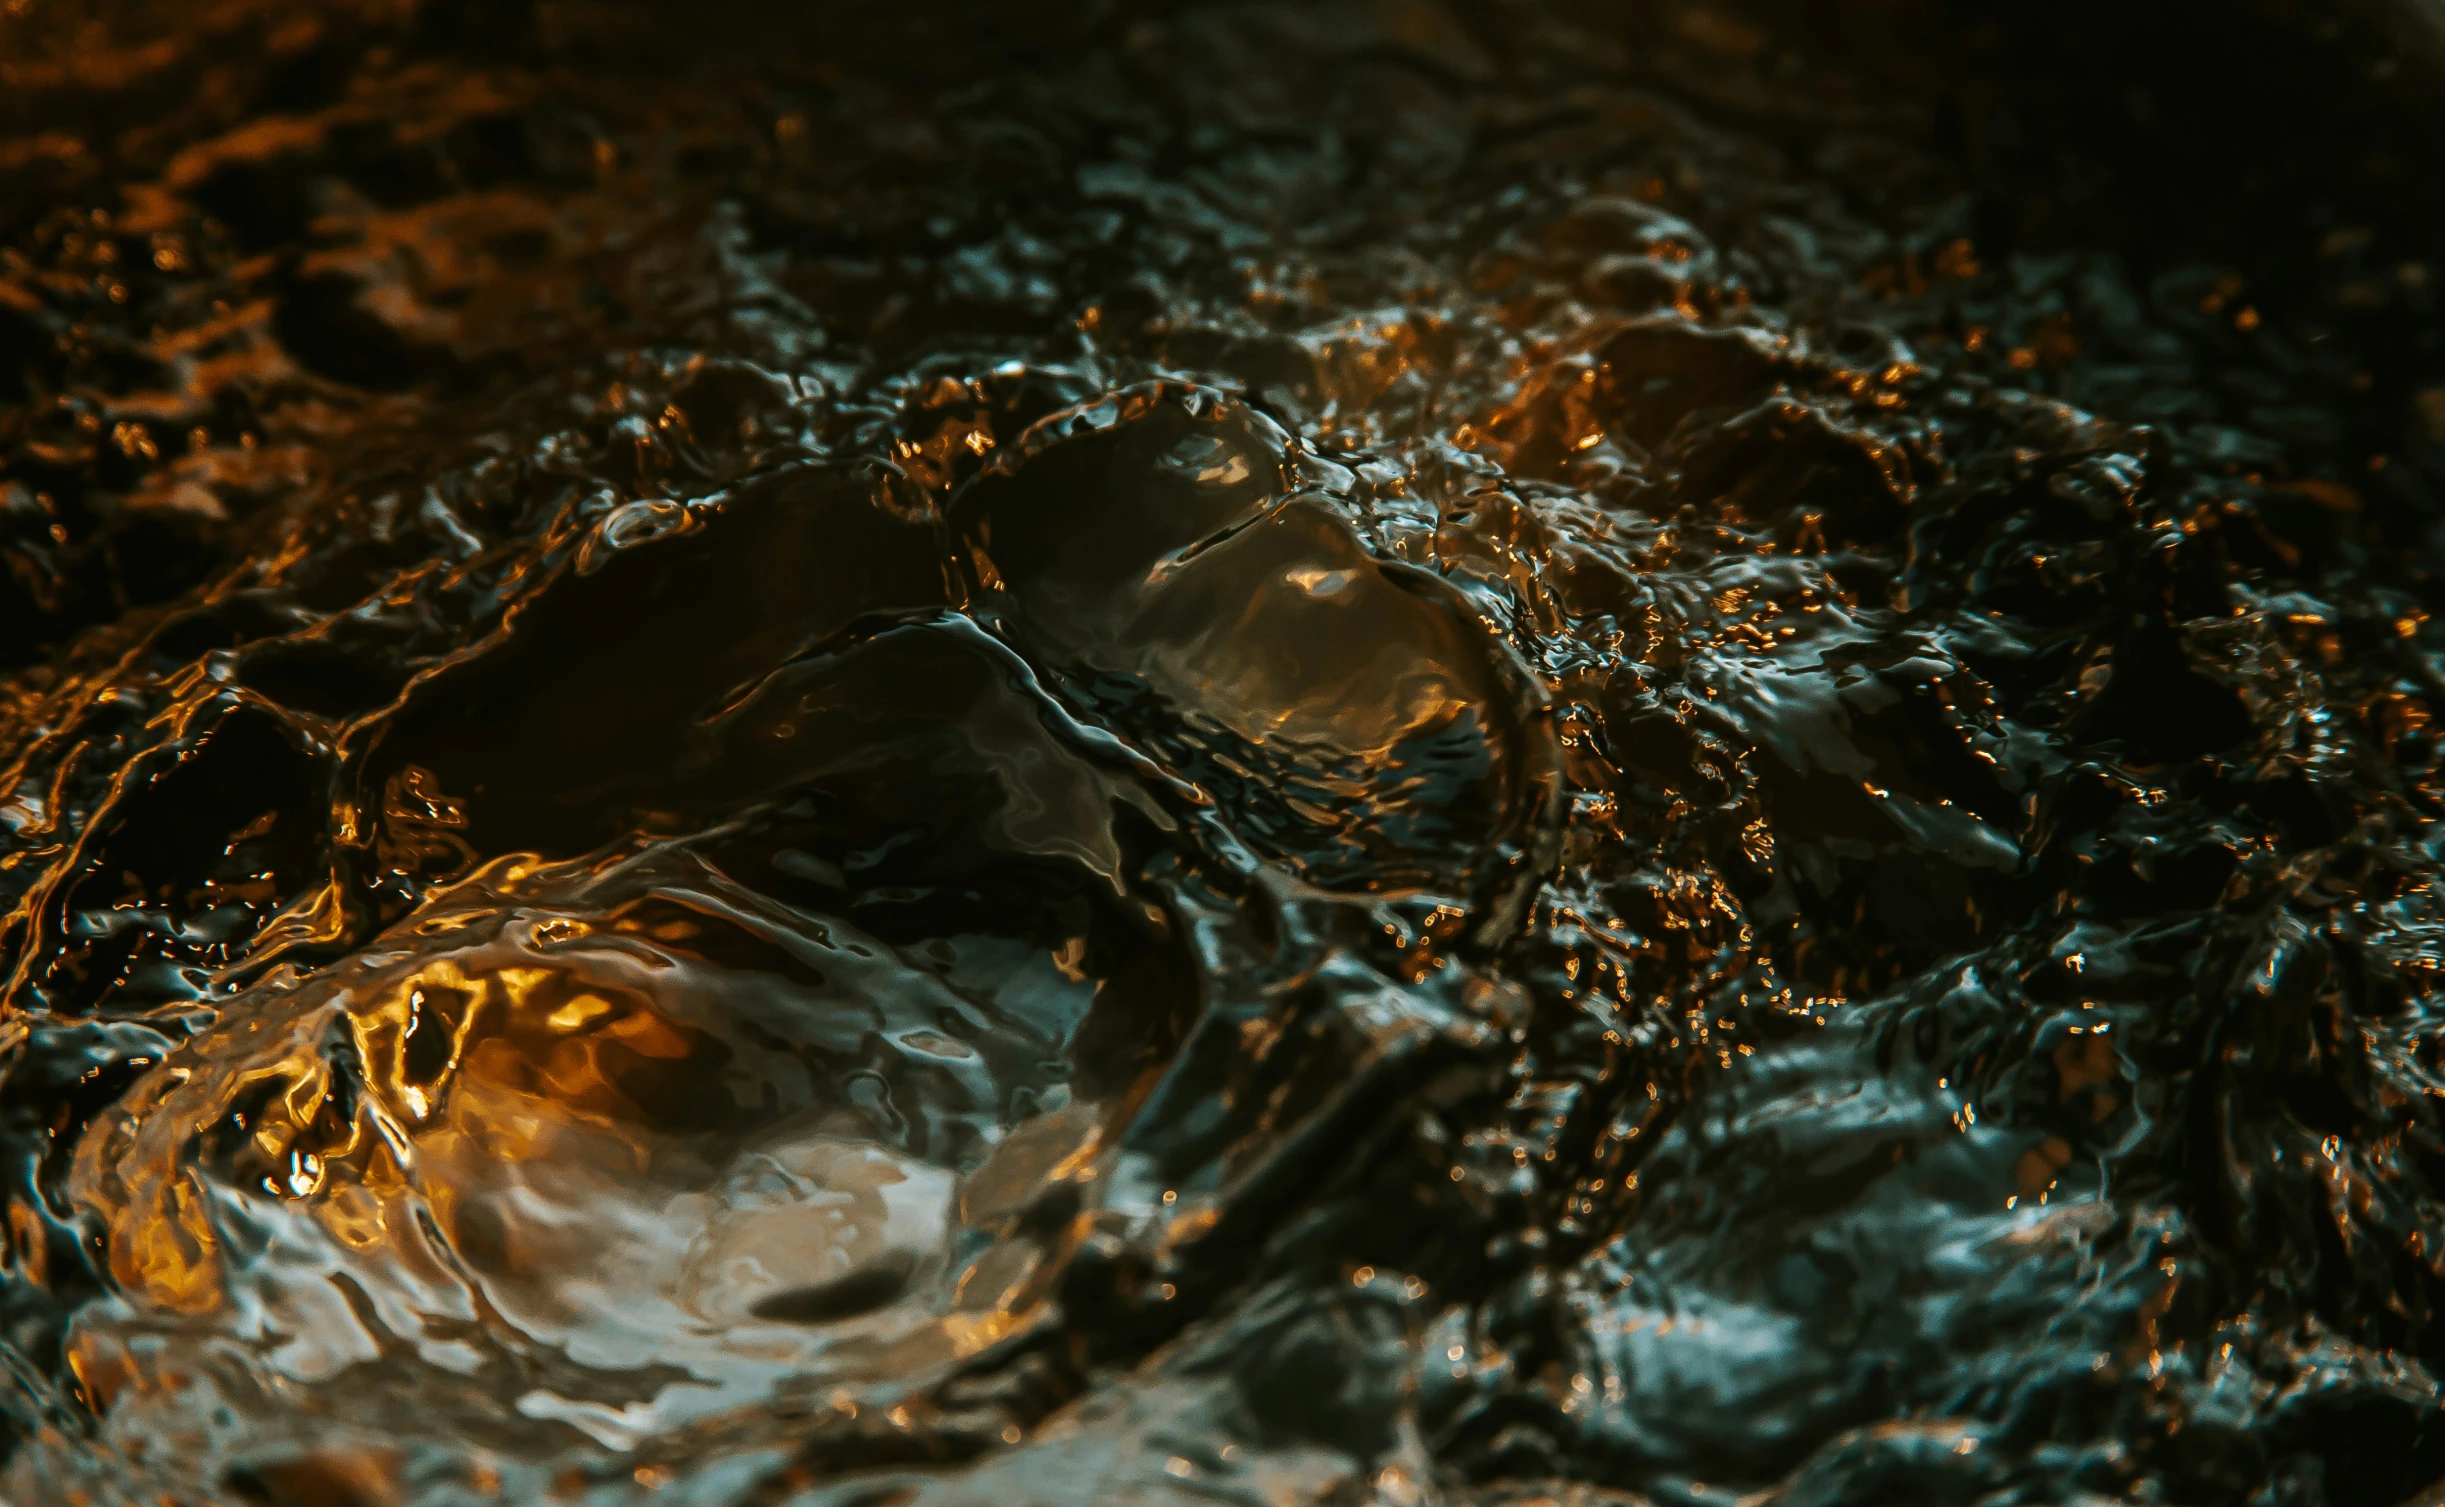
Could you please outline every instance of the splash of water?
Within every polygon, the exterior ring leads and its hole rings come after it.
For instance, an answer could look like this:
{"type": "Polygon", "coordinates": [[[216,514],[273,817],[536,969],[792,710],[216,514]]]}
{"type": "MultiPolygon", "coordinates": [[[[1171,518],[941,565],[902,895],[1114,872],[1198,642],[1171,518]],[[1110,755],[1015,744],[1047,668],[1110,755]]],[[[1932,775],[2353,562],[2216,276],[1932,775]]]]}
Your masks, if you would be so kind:
{"type": "Polygon", "coordinates": [[[5,1493],[24,1502],[1972,1502],[2397,1502],[2445,1471],[2433,1290],[2440,1246],[2433,490],[2445,468],[2431,210],[2406,193],[2424,57],[2403,11],[1986,19],[1862,4],[941,5],[921,16],[602,4],[8,8],[0,28],[0,545],[5,1263],[5,1493]]]}

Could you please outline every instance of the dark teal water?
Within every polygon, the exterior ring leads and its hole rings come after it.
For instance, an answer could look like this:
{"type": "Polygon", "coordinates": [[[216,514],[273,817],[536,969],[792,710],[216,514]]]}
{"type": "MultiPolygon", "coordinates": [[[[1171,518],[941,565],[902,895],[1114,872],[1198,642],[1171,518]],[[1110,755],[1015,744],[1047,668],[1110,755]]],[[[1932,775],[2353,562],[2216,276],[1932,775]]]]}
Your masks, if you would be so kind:
{"type": "Polygon", "coordinates": [[[15,1],[0,12],[0,1130],[0,1494],[19,1503],[1383,1504],[2407,1503],[2445,1474],[2438,628],[2445,412],[2430,34],[2413,6],[1544,3],[729,5],[15,1]]]}

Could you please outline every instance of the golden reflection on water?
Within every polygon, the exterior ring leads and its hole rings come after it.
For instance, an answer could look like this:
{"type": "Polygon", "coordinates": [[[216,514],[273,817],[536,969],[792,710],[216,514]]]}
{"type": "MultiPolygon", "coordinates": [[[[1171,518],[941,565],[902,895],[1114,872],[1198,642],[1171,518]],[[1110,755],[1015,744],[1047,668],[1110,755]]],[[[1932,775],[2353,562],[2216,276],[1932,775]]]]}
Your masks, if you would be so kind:
{"type": "Polygon", "coordinates": [[[1009,1090],[969,1038],[996,991],[1066,994],[1080,1017],[1096,984],[1054,953],[997,958],[1003,975],[977,990],[951,978],[939,950],[915,966],[845,923],[787,918],[699,873],[693,887],[647,887],[608,909],[473,910],[425,926],[449,944],[385,966],[378,958],[298,986],[233,1030],[207,1034],[132,1091],[84,1143],[69,1186],[102,1226],[121,1299],[78,1325],[70,1360],[95,1406],[128,1416],[127,1389],[177,1390],[178,1366],[141,1358],[193,1335],[257,1337],[278,1374],[303,1385],[330,1384],[402,1347],[443,1372],[483,1373],[506,1336],[630,1385],[578,1399],[531,1386],[515,1406],[616,1444],[770,1391],[914,1375],[1004,1335],[1036,1305],[1031,1248],[992,1243],[1039,1179],[1092,1145],[1098,1119],[1083,1101],[1010,1134],[1009,1090]],[[751,946],[790,974],[739,977],[707,958],[751,946]]]}
{"type": "Polygon", "coordinates": [[[2286,4],[1960,8],[1732,0],[678,7],[616,0],[19,4],[0,6],[0,1037],[0,1492],[98,1507],[641,1499],[762,1507],[1125,1501],[2394,1501],[2444,1470],[2439,1308],[2436,501],[2445,473],[2435,222],[2384,38],[2286,4]]]}

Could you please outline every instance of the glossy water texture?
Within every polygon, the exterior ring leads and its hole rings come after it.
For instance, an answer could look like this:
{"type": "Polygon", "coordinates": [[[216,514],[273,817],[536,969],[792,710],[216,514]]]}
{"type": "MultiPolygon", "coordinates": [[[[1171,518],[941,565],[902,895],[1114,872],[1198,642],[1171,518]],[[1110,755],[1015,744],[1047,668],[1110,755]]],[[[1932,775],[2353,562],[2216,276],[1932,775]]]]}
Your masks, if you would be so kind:
{"type": "Polygon", "coordinates": [[[2440,781],[2445,364],[2431,44],[2416,7],[1518,0],[870,5],[8,0],[0,29],[0,1498],[32,1504],[1369,1504],[2404,1503],[2445,1477],[2445,782],[2440,781]]]}

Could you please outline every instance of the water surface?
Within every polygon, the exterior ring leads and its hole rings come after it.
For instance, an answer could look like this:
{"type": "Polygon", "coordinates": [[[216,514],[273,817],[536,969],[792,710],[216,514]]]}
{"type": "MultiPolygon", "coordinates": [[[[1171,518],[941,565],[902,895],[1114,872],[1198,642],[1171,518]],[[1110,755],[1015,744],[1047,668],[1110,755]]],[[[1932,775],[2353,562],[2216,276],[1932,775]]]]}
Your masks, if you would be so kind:
{"type": "Polygon", "coordinates": [[[2445,1176],[2437,595],[2445,399],[2427,39],[2409,8],[1695,4],[1525,0],[768,6],[14,0],[0,15],[0,1181],[0,1495],[31,1503],[1364,1504],[2403,1503],[2445,1474],[2445,1176]]]}

